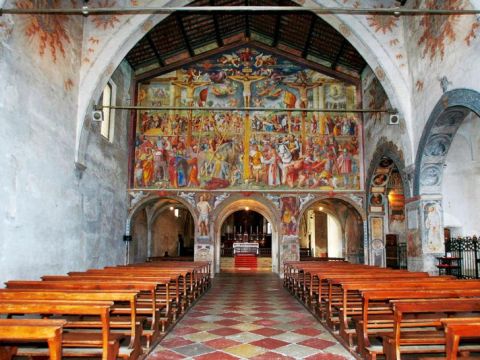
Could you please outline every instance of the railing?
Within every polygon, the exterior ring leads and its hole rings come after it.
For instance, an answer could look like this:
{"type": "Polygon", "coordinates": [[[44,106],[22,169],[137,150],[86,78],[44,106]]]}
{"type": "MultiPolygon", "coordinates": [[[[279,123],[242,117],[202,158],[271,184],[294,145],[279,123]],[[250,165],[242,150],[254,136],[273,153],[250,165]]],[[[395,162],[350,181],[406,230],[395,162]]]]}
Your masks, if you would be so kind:
{"type": "Polygon", "coordinates": [[[478,238],[476,236],[472,237],[465,237],[451,238],[445,241],[445,257],[456,257],[461,259],[459,261],[460,269],[458,276],[459,278],[472,279],[479,279],[479,272],[480,250],[478,242],[478,238]]]}

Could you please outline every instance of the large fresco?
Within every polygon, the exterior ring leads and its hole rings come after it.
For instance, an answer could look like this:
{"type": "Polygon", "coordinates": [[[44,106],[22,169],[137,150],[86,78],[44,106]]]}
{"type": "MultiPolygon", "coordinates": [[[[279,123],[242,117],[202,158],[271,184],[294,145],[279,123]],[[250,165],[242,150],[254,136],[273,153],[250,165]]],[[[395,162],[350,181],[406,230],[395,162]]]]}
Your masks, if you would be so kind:
{"type": "Polygon", "coordinates": [[[333,111],[356,108],[356,86],[344,83],[259,49],[243,47],[211,58],[139,85],[137,105],[158,108],[138,111],[135,148],[134,188],[212,190],[223,188],[245,190],[306,190],[310,191],[361,190],[363,143],[361,119],[354,113],[333,111]],[[332,112],[311,112],[300,109],[328,109],[332,112]],[[179,109],[183,107],[195,108],[187,110],[179,109]]]}

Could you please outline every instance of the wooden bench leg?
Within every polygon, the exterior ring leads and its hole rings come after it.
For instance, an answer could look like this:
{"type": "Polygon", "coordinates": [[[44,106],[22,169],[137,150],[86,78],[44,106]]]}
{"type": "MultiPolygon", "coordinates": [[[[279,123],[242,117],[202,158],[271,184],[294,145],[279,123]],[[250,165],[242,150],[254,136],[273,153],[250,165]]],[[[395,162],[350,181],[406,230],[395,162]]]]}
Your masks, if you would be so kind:
{"type": "Polygon", "coordinates": [[[62,358],[62,334],[59,334],[59,336],[47,340],[50,356],[50,360],[61,360],[62,358]]]}

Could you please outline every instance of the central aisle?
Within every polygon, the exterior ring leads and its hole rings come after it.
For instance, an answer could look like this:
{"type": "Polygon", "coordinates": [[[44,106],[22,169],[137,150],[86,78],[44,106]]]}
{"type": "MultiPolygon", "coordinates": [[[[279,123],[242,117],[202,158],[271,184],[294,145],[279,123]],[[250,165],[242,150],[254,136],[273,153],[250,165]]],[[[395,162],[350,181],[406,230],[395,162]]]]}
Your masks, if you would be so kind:
{"type": "Polygon", "coordinates": [[[216,277],[211,288],[185,316],[148,357],[149,360],[174,360],[178,359],[213,360],[246,359],[265,360],[288,359],[330,359],[334,360],[354,359],[306,309],[283,288],[281,280],[276,275],[269,273],[228,273],[222,273],[216,277]]]}

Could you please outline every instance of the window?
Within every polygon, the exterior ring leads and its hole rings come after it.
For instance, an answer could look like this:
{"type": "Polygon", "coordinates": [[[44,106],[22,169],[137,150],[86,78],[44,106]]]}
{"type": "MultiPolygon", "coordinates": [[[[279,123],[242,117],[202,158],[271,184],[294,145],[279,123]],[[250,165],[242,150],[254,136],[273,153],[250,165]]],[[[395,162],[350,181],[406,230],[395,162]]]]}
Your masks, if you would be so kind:
{"type": "Polygon", "coordinates": [[[114,119],[114,112],[113,110],[104,106],[113,106],[113,100],[115,97],[115,85],[110,80],[105,87],[102,95],[101,102],[103,107],[104,105],[103,112],[103,120],[101,124],[101,135],[107,139],[111,142],[113,141],[114,119]]]}

